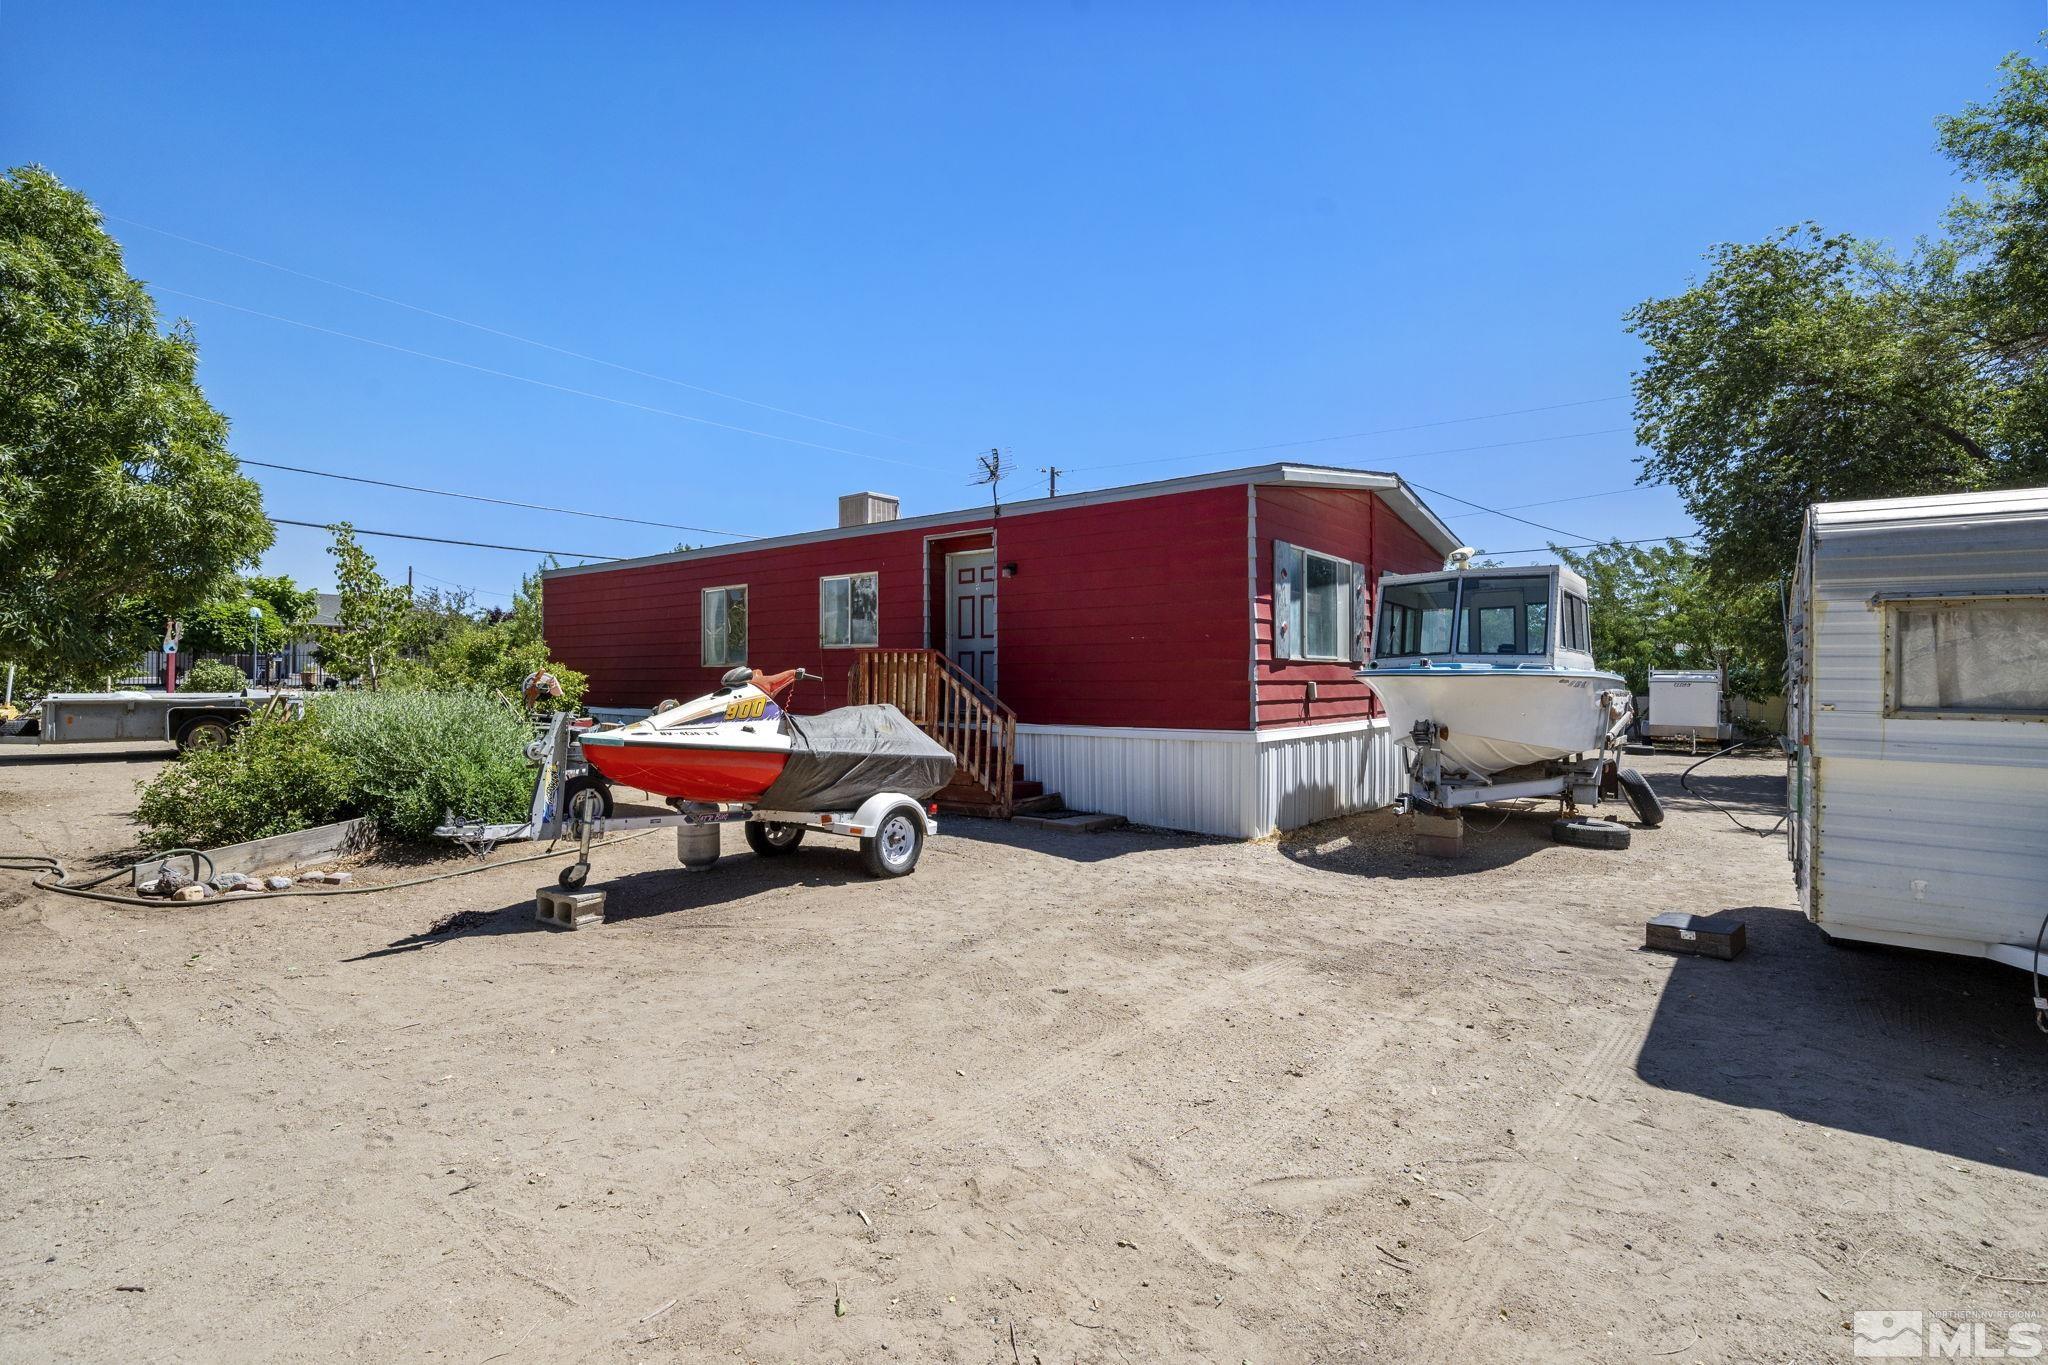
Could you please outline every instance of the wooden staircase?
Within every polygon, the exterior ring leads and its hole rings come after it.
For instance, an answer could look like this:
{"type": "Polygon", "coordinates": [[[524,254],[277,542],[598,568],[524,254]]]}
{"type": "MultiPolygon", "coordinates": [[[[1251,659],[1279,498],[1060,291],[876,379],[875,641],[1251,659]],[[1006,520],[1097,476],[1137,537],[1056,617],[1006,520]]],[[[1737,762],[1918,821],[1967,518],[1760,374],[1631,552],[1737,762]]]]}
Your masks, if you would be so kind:
{"type": "Polygon", "coordinates": [[[850,704],[891,704],[954,755],[957,767],[953,781],[932,798],[945,812],[1007,819],[1018,813],[1034,813],[1061,808],[1059,796],[1045,792],[1042,783],[1026,780],[1015,758],[1016,720],[1014,712],[939,651],[927,649],[871,649],[858,651],[848,679],[850,704]]]}

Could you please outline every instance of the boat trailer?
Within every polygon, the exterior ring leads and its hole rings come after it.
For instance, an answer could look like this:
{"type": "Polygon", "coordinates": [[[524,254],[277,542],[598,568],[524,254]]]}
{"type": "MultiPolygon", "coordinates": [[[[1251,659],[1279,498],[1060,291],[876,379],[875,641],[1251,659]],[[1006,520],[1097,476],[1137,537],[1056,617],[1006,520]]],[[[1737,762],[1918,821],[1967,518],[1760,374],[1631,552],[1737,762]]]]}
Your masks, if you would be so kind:
{"type": "MultiPolygon", "coordinates": [[[[1407,742],[1409,790],[1394,797],[1395,813],[1415,816],[1417,849],[1439,856],[1455,856],[1463,851],[1463,809],[1485,803],[1558,798],[1565,818],[1621,796],[1635,797],[1622,789],[1619,759],[1634,712],[1632,700],[1624,692],[1607,692],[1602,698],[1610,721],[1596,752],[1510,770],[1490,777],[1446,766],[1440,744],[1449,733],[1428,719],[1417,721],[1407,742]]],[[[1565,819],[1559,824],[1606,824],[1565,819]]],[[[1662,812],[1643,823],[1655,824],[1662,812]]]]}
{"type": "Polygon", "coordinates": [[[578,858],[558,874],[558,885],[571,891],[583,887],[589,876],[593,841],[607,835],[663,828],[676,829],[678,859],[687,871],[710,869],[719,859],[718,825],[742,823],[749,846],[762,857],[780,856],[795,850],[809,830],[857,839],[868,871],[878,877],[899,877],[914,871],[927,838],[938,830],[934,810],[899,792],[876,792],[851,812],[801,812],[671,799],[672,815],[612,816],[609,787],[579,760],[568,713],[557,713],[528,752],[539,764],[527,821],[515,824],[458,818],[452,811],[434,832],[483,858],[504,841],[576,839],[578,858]]]}

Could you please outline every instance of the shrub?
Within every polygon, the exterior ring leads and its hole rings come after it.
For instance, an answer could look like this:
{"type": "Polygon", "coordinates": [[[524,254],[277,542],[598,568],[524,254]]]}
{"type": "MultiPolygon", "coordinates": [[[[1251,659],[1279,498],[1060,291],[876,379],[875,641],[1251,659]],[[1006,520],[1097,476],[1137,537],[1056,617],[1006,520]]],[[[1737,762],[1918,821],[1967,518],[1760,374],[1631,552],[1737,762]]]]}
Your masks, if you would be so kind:
{"type": "Polygon", "coordinates": [[[529,803],[534,776],[522,753],[532,733],[524,719],[498,700],[479,692],[356,692],[320,699],[311,712],[327,748],[346,767],[357,812],[374,816],[382,832],[402,838],[426,838],[448,810],[501,822],[520,818],[529,803]]]}
{"type": "Polygon", "coordinates": [[[179,678],[179,689],[194,692],[219,692],[224,693],[241,692],[247,688],[249,680],[246,674],[236,666],[221,660],[206,659],[196,663],[179,678]]]}
{"type": "Polygon", "coordinates": [[[305,828],[353,815],[350,772],[326,745],[315,721],[258,717],[238,732],[232,745],[190,751],[141,786],[136,818],[145,828],[144,843],[150,847],[214,847],[305,828]]]}
{"type": "Polygon", "coordinates": [[[355,693],[311,699],[304,721],[257,718],[222,749],[190,751],[142,786],[137,814],[148,847],[218,846],[362,815],[373,816],[381,834],[404,839],[426,839],[448,809],[498,822],[522,818],[531,796],[533,774],[522,753],[532,733],[524,720],[499,700],[474,692],[355,693]]]}

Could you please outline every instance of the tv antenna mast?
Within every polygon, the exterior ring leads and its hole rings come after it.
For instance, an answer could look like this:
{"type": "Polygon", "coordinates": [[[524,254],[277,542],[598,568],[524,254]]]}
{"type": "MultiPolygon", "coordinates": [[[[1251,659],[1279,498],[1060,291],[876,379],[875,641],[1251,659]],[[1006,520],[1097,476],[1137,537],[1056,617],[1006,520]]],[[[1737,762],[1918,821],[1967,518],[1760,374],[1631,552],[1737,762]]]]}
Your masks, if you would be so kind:
{"type": "Polygon", "coordinates": [[[1003,451],[998,448],[991,448],[987,454],[976,458],[983,476],[973,482],[974,486],[986,485],[991,488],[993,515],[1000,515],[1000,483],[1011,471],[1003,451]]]}

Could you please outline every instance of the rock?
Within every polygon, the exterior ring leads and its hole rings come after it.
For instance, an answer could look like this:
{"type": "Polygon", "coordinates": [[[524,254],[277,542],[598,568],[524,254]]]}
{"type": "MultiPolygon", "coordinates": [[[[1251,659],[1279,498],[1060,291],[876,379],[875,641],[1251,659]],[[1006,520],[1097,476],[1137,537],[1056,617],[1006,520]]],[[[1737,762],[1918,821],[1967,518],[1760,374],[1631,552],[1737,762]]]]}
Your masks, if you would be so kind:
{"type": "Polygon", "coordinates": [[[159,894],[170,895],[182,887],[192,884],[193,878],[188,872],[168,863],[160,867],[157,879],[159,894]]]}
{"type": "Polygon", "coordinates": [[[139,884],[136,888],[137,894],[141,896],[152,897],[164,894],[161,884],[158,880],[151,880],[139,884]]]}
{"type": "Polygon", "coordinates": [[[353,875],[348,871],[329,872],[326,879],[330,884],[343,885],[350,883],[353,875]]]}
{"type": "Polygon", "coordinates": [[[206,899],[209,893],[208,888],[198,884],[191,884],[176,889],[172,894],[173,899],[187,902],[200,901],[206,899]]]}
{"type": "Polygon", "coordinates": [[[274,875],[265,879],[264,886],[268,889],[274,891],[280,891],[288,889],[293,885],[293,880],[290,876],[274,875]]]}
{"type": "Polygon", "coordinates": [[[212,880],[212,884],[215,889],[222,892],[238,889],[247,883],[250,879],[244,874],[237,872],[227,872],[216,875],[212,880]]]}

